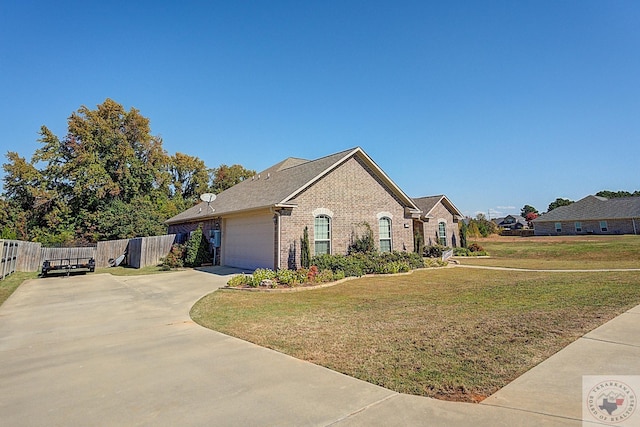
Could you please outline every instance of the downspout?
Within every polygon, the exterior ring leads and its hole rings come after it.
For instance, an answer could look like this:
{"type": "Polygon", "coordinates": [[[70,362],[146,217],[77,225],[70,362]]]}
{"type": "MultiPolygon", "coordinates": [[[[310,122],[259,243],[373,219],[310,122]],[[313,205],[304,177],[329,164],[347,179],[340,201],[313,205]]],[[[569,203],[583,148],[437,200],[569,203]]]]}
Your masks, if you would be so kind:
{"type": "Polygon", "coordinates": [[[632,221],[633,225],[634,235],[638,235],[636,225],[635,218],[632,217],[632,221]]]}

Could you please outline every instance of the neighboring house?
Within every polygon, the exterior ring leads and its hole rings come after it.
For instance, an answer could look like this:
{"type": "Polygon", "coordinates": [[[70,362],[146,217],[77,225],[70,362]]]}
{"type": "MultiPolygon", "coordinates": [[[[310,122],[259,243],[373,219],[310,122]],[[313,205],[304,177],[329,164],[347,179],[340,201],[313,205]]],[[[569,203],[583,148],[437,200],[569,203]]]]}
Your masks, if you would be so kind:
{"type": "Polygon", "coordinates": [[[525,218],[521,216],[517,215],[508,215],[505,217],[492,219],[493,222],[499,227],[503,229],[510,230],[519,230],[524,228],[528,228],[528,224],[525,218]]]}
{"type": "Polygon", "coordinates": [[[640,197],[607,198],[590,195],[578,201],[566,206],[562,206],[540,216],[532,221],[535,235],[565,235],[588,234],[640,234],[640,197]]]}
{"type": "Polygon", "coordinates": [[[416,205],[422,212],[419,219],[414,221],[414,227],[415,233],[421,234],[424,244],[428,246],[439,244],[446,246],[456,247],[460,245],[459,232],[458,226],[459,220],[463,219],[463,215],[445,195],[438,195],[428,197],[414,198],[413,200],[416,205]]]}
{"type": "Polygon", "coordinates": [[[420,209],[380,168],[360,147],[311,161],[295,158],[289,158],[222,192],[210,203],[203,202],[169,219],[169,233],[188,233],[201,226],[206,236],[210,236],[215,247],[216,264],[252,269],[259,268],[297,268],[300,264],[300,244],[304,229],[308,228],[311,256],[318,254],[346,254],[350,244],[363,223],[370,224],[377,248],[382,251],[413,251],[413,219],[420,220],[420,209]]]}

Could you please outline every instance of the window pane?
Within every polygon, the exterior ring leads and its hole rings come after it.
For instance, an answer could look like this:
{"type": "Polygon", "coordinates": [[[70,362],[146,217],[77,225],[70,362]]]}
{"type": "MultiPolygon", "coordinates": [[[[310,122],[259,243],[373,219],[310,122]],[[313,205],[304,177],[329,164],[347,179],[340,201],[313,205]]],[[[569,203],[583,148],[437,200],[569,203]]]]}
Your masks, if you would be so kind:
{"type": "Polygon", "coordinates": [[[314,227],[314,246],[316,255],[323,254],[330,254],[331,241],[330,234],[330,217],[322,215],[315,218],[314,227]]]}
{"type": "Polygon", "coordinates": [[[328,254],[330,253],[329,248],[329,241],[316,241],[315,244],[315,255],[328,254]]]}
{"type": "Polygon", "coordinates": [[[380,252],[391,252],[391,240],[380,240],[380,252]]]}
{"type": "Polygon", "coordinates": [[[439,225],[439,229],[438,233],[439,243],[440,245],[445,246],[447,245],[446,230],[446,225],[444,222],[440,222],[439,225]]]}
{"type": "Polygon", "coordinates": [[[329,229],[330,231],[329,222],[329,218],[324,216],[320,216],[315,218],[315,232],[314,236],[316,240],[329,240],[329,229]]]}
{"type": "Polygon", "coordinates": [[[379,221],[379,229],[380,239],[390,239],[391,237],[391,222],[389,218],[381,218],[379,221]]]}

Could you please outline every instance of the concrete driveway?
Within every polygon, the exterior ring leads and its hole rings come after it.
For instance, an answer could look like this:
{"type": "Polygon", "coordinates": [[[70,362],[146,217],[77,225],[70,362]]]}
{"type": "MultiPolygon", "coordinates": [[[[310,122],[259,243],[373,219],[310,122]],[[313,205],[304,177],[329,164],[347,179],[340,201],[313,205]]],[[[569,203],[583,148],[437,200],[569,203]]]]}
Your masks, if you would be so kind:
{"type": "MultiPolygon", "coordinates": [[[[504,395],[488,404],[453,403],[400,394],[198,326],[189,319],[189,308],[201,297],[224,285],[234,270],[216,268],[209,271],[187,271],[139,277],[117,277],[106,274],[39,279],[24,283],[0,308],[0,426],[153,425],[179,426],[224,425],[440,425],[445,426],[580,425],[579,417],[546,412],[540,408],[519,408],[512,395],[504,395]]],[[[526,388],[515,392],[529,393],[526,388]]]]}

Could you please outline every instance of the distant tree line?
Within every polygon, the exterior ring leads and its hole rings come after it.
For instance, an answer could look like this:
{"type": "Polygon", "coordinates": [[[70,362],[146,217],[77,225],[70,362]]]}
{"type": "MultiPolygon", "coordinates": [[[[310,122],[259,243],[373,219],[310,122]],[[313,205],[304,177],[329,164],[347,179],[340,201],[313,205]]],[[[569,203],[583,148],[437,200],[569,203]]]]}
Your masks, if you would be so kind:
{"type": "Polygon", "coordinates": [[[216,168],[209,168],[197,157],[181,153],[170,155],[162,148],[162,139],[151,134],[149,120],[133,108],[126,111],[123,106],[108,98],[94,110],[82,106],[68,118],[67,134],[61,139],[43,125],[39,131],[41,145],[28,161],[13,151],[6,153],[7,162],[3,164],[3,193],[0,199],[0,238],[39,241],[45,244],[68,244],[163,234],[167,231],[164,221],[198,202],[199,195],[206,192],[219,193],[256,173],[239,165],[221,165],[216,168]]]}

